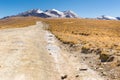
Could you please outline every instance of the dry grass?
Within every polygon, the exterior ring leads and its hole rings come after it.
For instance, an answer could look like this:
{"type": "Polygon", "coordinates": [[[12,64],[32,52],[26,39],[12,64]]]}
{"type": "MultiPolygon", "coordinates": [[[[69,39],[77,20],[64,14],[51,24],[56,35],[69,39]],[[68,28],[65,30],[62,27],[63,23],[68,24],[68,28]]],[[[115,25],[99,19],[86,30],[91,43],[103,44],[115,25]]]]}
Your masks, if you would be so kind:
{"type": "MultiPolygon", "coordinates": [[[[119,32],[120,26],[120,21],[112,21],[98,20],[82,19],[51,19],[53,20],[48,20],[48,24],[50,25],[49,29],[54,33],[56,33],[58,35],[63,35],[70,36],[68,35],[75,37],[74,39],[78,38],[76,39],[78,39],[77,42],[73,40],[70,40],[74,43],[78,43],[79,41],[80,40],[97,42],[95,41],[99,42],[100,41],[104,42],[102,41],[108,42],[109,39],[114,42],[118,40],[118,39],[120,35],[119,33],[120,31],[119,32]],[[116,39],[117,37],[117,40],[116,39]]],[[[69,37],[65,37],[63,38],[67,38],[69,37]]]]}
{"type": "MultiPolygon", "coordinates": [[[[49,23],[49,30],[54,34],[55,34],[58,39],[65,43],[78,44],[80,43],[81,44],[85,47],[88,48],[99,48],[103,50],[108,49],[115,49],[118,53],[120,50],[120,21],[106,20],[100,20],[84,19],[43,19],[35,17],[18,17],[16,18],[11,18],[3,20],[0,20],[0,27],[1,29],[10,28],[17,28],[24,27],[30,25],[34,25],[36,21],[40,21],[39,20],[47,23],[48,25],[49,23]]],[[[109,50],[108,52],[110,52],[109,50]]]]}
{"type": "Polygon", "coordinates": [[[46,20],[46,24],[47,23],[50,25],[49,30],[58,37],[58,39],[65,43],[78,44],[82,44],[82,48],[83,47],[87,49],[95,49],[92,51],[97,50],[102,50],[101,54],[102,53],[106,53],[113,54],[120,53],[120,21],[108,20],[101,20],[85,19],[49,19],[51,20],[46,20]]]}
{"type": "MultiPolygon", "coordinates": [[[[120,21],[106,20],[102,20],[84,19],[43,19],[35,17],[13,17],[15,18],[3,19],[5,20],[0,20],[0,29],[15,28],[20,28],[25,27],[27,26],[36,24],[36,21],[42,21],[48,24],[49,25],[48,30],[49,30],[60,40],[64,43],[67,44],[82,44],[79,46],[74,46],[75,50],[74,51],[78,50],[79,48],[81,51],[81,52],[86,54],[93,53],[99,54],[99,58],[101,61],[102,62],[109,62],[107,66],[107,64],[98,64],[98,62],[94,64],[94,63],[95,60],[96,62],[98,58],[96,59],[93,58],[94,61],[93,62],[93,63],[90,63],[92,66],[95,65],[102,66],[103,70],[113,70],[113,73],[109,72],[109,74],[116,75],[117,70],[119,74],[119,69],[115,67],[118,66],[120,66],[120,21]]],[[[92,61],[89,57],[88,59],[90,59],[90,62],[92,62],[92,61]]],[[[26,59],[23,59],[23,61],[26,61],[26,59]]],[[[111,77],[111,76],[112,75],[108,76],[111,77]]],[[[96,67],[95,69],[97,69],[96,67]]]]}
{"type": "Polygon", "coordinates": [[[20,28],[25,27],[30,25],[34,25],[37,23],[35,22],[42,19],[35,17],[14,17],[12,18],[4,19],[0,20],[0,29],[13,28],[20,28]]]}

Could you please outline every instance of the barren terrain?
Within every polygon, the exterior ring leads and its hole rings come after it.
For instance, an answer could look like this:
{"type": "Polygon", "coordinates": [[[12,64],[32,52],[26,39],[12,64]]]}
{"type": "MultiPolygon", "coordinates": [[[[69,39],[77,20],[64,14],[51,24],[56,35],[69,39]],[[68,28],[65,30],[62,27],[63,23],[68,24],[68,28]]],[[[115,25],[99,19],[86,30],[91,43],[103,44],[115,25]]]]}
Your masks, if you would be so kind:
{"type": "Polygon", "coordinates": [[[89,68],[86,64],[82,63],[78,63],[74,58],[69,58],[69,53],[59,47],[59,43],[55,37],[54,35],[47,31],[43,29],[44,25],[40,22],[38,22],[37,25],[23,28],[19,28],[3,30],[0,31],[0,38],[1,36],[0,43],[0,51],[1,49],[0,56],[0,68],[1,66],[0,73],[0,80],[65,80],[105,80],[100,76],[99,76],[97,72],[89,68]]]}
{"type": "Polygon", "coordinates": [[[120,25],[120,21],[108,20],[83,19],[43,19],[35,17],[15,17],[11,18],[0,20],[0,38],[1,36],[0,43],[0,51],[1,49],[0,56],[0,69],[1,67],[0,74],[0,80],[54,80],[108,80],[119,80],[120,78],[120,56],[120,46],[119,42],[120,38],[119,32],[120,25]],[[35,23],[38,21],[42,21],[42,24],[41,22],[35,23]],[[33,25],[34,26],[29,26],[29,25],[33,25]]]}

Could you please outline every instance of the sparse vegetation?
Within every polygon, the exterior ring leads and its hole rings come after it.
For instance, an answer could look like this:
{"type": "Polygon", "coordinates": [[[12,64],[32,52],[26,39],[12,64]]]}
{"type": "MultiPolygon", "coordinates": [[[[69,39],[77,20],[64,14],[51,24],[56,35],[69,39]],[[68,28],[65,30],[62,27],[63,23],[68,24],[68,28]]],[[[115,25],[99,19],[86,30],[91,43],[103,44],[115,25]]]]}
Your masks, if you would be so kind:
{"type": "Polygon", "coordinates": [[[0,29],[4,29],[8,28],[6,29],[11,28],[20,28],[32,25],[35,25],[36,23],[36,21],[41,20],[41,18],[33,17],[15,17],[11,18],[5,19],[0,20],[0,29]]]}
{"type": "Polygon", "coordinates": [[[119,45],[120,37],[120,21],[108,20],[103,20],[85,19],[45,19],[34,17],[13,17],[15,18],[3,19],[5,20],[0,20],[0,27],[1,29],[10,28],[18,28],[27,26],[32,25],[33,25],[37,22],[35,21],[42,21],[48,24],[49,25],[48,30],[49,30],[61,41],[66,44],[81,44],[81,45],[83,52],[89,51],[89,53],[92,52],[98,53],[102,53],[103,50],[105,54],[106,53],[115,54],[117,55],[120,51],[120,43],[119,45]]]}
{"type": "MultiPolygon", "coordinates": [[[[120,41],[120,21],[108,20],[102,20],[84,19],[45,19],[34,17],[12,17],[14,18],[3,19],[5,20],[0,20],[0,29],[15,28],[20,28],[36,24],[36,21],[41,21],[46,23],[50,26],[45,28],[46,29],[50,30],[56,37],[59,40],[65,44],[69,44],[69,47],[75,48],[71,50],[75,51],[80,50],[80,51],[85,54],[81,54],[84,55],[88,54],[83,60],[87,59],[89,60],[90,58],[89,64],[91,64],[94,68],[93,64],[94,65],[97,67],[94,69],[103,69],[102,74],[106,75],[107,71],[115,70],[111,72],[113,72],[114,73],[109,72],[108,73],[107,75],[110,77],[112,76],[112,77],[118,73],[115,73],[116,72],[120,72],[118,68],[120,67],[120,41]],[[94,59],[87,56],[89,55],[98,56],[94,59]],[[111,75],[108,75],[109,73],[111,75]],[[92,54],[89,53],[94,53],[92,54]],[[105,72],[106,70],[106,74],[105,72]],[[97,60],[99,61],[96,61],[97,60]],[[104,62],[106,63],[103,63],[104,62]]],[[[68,77],[65,75],[60,77],[62,78],[60,79],[65,79],[68,77]]],[[[79,77],[79,75],[74,76],[77,77],[79,77]]],[[[48,54],[51,55],[51,54],[52,53],[48,54]]],[[[119,78],[119,75],[118,76],[119,78]]]]}

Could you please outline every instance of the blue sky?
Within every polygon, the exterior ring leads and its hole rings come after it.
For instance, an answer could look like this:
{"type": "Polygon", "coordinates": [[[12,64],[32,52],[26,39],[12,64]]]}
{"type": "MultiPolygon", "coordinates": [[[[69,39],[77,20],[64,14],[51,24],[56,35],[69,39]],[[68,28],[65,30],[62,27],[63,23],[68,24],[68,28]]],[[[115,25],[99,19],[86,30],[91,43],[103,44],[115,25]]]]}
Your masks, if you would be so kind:
{"type": "Polygon", "coordinates": [[[57,9],[61,11],[67,10],[71,10],[75,12],[81,17],[94,17],[102,15],[118,16],[120,16],[120,0],[0,0],[0,18],[6,16],[13,15],[27,10],[34,9],[38,8],[42,10],[51,9],[57,9]]]}

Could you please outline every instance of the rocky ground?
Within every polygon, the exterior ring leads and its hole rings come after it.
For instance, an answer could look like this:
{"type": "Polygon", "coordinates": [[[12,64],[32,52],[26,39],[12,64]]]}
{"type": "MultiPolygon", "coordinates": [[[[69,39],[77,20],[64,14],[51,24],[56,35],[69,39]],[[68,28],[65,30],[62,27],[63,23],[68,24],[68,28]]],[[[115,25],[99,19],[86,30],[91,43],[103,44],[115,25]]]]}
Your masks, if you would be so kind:
{"type": "Polygon", "coordinates": [[[107,62],[101,62],[100,55],[95,53],[89,53],[85,54],[87,53],[82,53],[81,49],[82,47],[82,45],[81,44],[73,45],[65,44],[61,43],[60,41],[60,44],[62,44],[61,47],[62,48],[65,50],[66,50],[70,53],[69,57],[73,57],[76,58],[77,61],[79,61],[79,63],[83,63],[87,64],[90,68],[98,72],[99,75],[105,78],[105,80],[120,80],[120,66],[118,60],[119,60],[119,56],[115,57],[114,55],[114,60],[109,62],[105,61],[107,62]]]}

